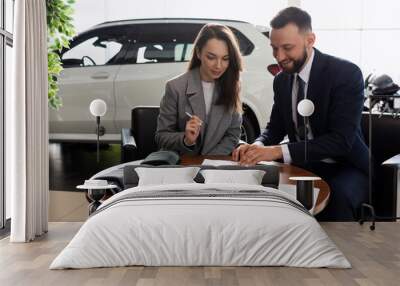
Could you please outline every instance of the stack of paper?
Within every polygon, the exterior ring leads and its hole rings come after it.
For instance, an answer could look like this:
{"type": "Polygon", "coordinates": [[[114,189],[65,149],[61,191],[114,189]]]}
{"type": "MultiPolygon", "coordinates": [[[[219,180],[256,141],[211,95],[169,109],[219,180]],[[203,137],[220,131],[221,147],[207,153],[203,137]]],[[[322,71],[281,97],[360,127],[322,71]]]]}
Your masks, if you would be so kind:
{"type": "Polygon", "coordinates": [[[225,165],[239,165],[239,163],[234,161],[224,160],[217,160],[205,159],[202,163],[202,165],[220,166],[225,165]]]}

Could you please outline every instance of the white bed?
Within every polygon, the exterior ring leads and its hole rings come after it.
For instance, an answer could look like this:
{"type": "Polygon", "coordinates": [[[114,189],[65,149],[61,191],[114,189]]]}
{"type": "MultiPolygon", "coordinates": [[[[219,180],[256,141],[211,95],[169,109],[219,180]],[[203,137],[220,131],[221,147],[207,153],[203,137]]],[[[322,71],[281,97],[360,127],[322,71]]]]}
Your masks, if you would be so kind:
{"type": "Polygon", "coordinates": [[[61,252],[51,264],[50,269],[106,267],[135,265],[156,266],[279,266],[349,268],[350,264],[313,217],[298,205],[299,203],[283,192],[262,186],[229,184],[200,184],[194,183],[157,186],[146,186],[131,188],[115,195],[103,203],[97,212],[88,219],[65,249],[61,252]]]}

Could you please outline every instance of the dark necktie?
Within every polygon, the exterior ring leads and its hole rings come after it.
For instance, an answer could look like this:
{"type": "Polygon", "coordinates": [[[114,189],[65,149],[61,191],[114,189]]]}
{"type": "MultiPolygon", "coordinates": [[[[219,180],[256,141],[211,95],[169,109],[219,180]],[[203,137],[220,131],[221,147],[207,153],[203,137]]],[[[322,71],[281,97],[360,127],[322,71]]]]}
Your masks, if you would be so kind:
{"type": "MultiPolygon", "coordinates": [[[[299,103],[299,102],[305,98],[305,94],[304,89],[305,83],[298,74],[297,77],[297,86],[298,84],[297,98],[296,109],[299,103]]],[[[300,139],[303,140],[305,139],[305,134],[304,117],[302,116],[297,112],[296,111],[297,117],[297,132],[300,139]]]]}

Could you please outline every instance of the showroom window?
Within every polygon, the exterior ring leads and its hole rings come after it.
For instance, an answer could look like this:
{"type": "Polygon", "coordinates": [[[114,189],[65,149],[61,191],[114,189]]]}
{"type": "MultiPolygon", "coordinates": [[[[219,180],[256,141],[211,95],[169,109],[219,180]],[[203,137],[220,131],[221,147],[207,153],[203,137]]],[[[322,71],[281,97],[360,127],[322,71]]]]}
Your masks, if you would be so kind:
{"type": "Polygon", "coordinates": [[[12,51],[13,39],[12,35],[13,29],[13,20],[14,0],[0,0],[0,223],[1,235],[7,224],[7,232],[9,227],[10,209],[10,194],[6,192],[4,187],[5,183],[4,168],[4,156],[5,152],[4,148],[5,144],[5,138],[4,134],[5,130],[5,124],[4,120],[5,108],[4,110],[6,96],[11,92],[11,80],[12,58],[12,51]]]}

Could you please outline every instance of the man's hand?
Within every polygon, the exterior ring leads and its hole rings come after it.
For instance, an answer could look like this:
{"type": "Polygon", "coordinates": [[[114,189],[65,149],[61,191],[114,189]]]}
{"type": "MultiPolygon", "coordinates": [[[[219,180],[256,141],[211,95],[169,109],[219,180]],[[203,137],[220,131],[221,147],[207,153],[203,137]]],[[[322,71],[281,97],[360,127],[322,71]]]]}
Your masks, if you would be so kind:
{"type": "Polygon", "coordinates": [[[244,144],[242,144],[235,149],[232,153],[232,160],[234,161],[238,161],[243,157],[244,157],[246,152],[251,145],[246,143],[244,144]]]}
{"type": "Polygon", "coordinates": [[[272,161],[280,159],[283,157],[282,150],[280,146],[263,146],[252,144],[253,145],[248,145],[248,146],[242,156],[242,154],[240,154],[240,159],[239,164],[242,165],[254,165],[259,162],[262,161],[272,161]]]}

